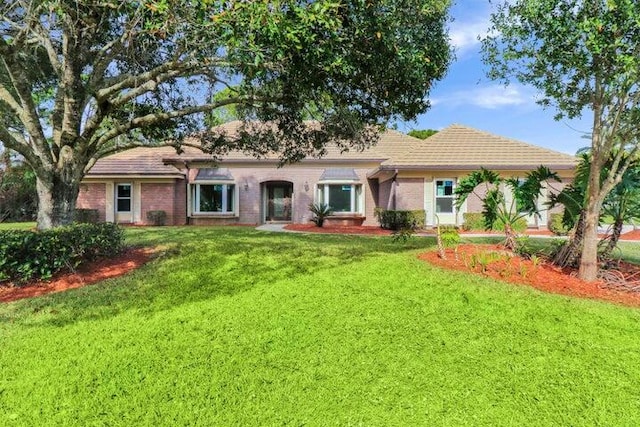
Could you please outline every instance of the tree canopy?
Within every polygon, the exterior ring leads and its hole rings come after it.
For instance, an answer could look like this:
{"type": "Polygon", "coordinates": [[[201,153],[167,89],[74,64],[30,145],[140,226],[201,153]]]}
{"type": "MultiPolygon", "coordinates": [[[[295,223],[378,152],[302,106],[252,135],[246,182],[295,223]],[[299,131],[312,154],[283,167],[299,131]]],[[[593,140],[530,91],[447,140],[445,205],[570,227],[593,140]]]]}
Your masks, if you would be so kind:
{"type": "Polygon", "coordinates": [[[0,4],[0,142],[21,154],[36,174],[40,205],[38,219],[40,229],[71,221],[80,181],[98,158],[129,148],[170,143],[179,149],[183,136],[204,128],[206,115],[218,109],[230,108],[247,123],[264,120],[273,123],[268,132],[241,132],[234,136],[217,134],[205,137],[206,149],[217,155],[231,148],[261,153],[278,152],[284,161],[295,161],[308,154],[322,154],[324,145],[334,141],[344,148],[363,147],[376,141],[375,128],[394,119],[411,120],[429,108],[428,94],[433,84],[444,76],[451,57],[446,30],[448,0],[348,0],[196,1],[163,0],[132,2],[65,0],[18,0],[0,4]],[[311,110],[318,126],[303,125],[311,110]]]}
{"type": "Polygon", "coordinates": [[[415,129],[408,132],[408,135],[417,138],[421,139],[425,139],[437,133],[439,131],[431,129],[427,129],[419,130],[415,129]]]}
{"type": "Polygon", "coordinates": [[[581,258],[580,278],[594,280],[597,273],[597,222],[601,208],[606,196],[621,179],[631,160],[635,157],[640,139],[640,27],[637,20],[640,15],[640,3],[633,0],[519,0],[502,3],[491,17],[492,29],[483,42],[484,61],[490,65],[489,76],[508,82],[511,78],[539,89],[541,106],[555,108],[558,118],[573,118],[588,114],[592,119],[591,147],[592,159],[587,192],[583,207],[585,211],[584,242],[581,258]],[[601,181],[600,174],[604,164],[613,155],[614,162],[607,177],[601,181]]]}

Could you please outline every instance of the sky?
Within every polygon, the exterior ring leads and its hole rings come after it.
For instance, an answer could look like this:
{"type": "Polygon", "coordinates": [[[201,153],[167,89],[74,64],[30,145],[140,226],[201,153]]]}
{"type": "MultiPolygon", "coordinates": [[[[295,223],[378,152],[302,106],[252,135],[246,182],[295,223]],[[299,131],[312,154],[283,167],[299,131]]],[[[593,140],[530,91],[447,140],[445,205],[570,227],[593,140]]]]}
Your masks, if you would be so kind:
{"type": "Polygon", "coordinates": [[[489,17],[493,7],[488,0],[458,0],[451,8],[452,21],[449,26],[449,35],[457,56],[444,79],[435,85],[429,97],[432,107],[413,122],[397,122],[399,131],[407,132],[413,129],[442,129],[454,123],[463,125],[569,154],[575,154],[578,149],[589,145],[590,119],[586,117],[580,120],[554,120],[555,110],[543,108],[534,102],[537,93],[533,87],[524,85],[514,81],[506,87],[499,82],[490,80],[486,75],[487,67],[481,62],[479,35],[484,35],[489,27],[489,17]]]}

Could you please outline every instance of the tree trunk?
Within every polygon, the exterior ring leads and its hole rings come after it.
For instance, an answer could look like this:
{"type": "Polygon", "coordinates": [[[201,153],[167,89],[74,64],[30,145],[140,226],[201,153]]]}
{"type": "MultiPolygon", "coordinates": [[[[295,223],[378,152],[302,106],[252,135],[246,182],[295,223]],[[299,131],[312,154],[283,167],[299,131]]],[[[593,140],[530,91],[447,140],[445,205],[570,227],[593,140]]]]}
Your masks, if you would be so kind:
{"type": "Polygon", "coordinates": [[[505,247],[506,248],[510,250],[515,251],[517,246],[517,235],[513,229],[511,225],[512,224],[505,223],[504,225],[505,239],[504,243],[503,243],[505,247]]]}
{"type": "Polygon", "coordinates": [[[37,230],[43,230],[72,223],[75,216],[76,201],[78,196],[80,183],[81,178],[73,179],[62,179],[67,175],[54,172],[49,175],[51,179],[43,178],[37,174],[36,187],[39,201],[37,219],[37,230]]]}
{"type": "Polygon", "coordinates": [[[612,229],[612,233],[608,240],[606,245],[604,249],[601,253],[601,257],[606,260],[610,257],[613,251],[616,247],[621,235],[623,227],[623,220],[621,216],[615,219],[612,229]]]}
{"type": "Polygon", "coordinates": [[[579,260],[582,247],[584,233],[585,213],[583,209],[580,214],[572,232],[571,232],[568,240],[562,247],[555,256],[553,260],[554,264],[562,268],[569,267],[573,267],[577,265],[579,260]]]}
{"type": "Polygon", "coordinates": [[[579,278],[586,281],[593,281],[597,279],[598,269],[597,251],[598,249],[598,238],[597,231],[599,215],[599,207],[595,195],[589,195],[587,205],[585,209],[585,218],[583,244],[578,275],[579,278]]]}

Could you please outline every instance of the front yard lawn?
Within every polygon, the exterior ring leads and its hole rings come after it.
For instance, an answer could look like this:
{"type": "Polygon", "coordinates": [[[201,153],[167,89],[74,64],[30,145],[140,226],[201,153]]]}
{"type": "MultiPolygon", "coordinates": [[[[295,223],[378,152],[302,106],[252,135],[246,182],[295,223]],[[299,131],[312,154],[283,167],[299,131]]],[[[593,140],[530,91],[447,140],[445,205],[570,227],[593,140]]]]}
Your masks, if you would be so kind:
{"type": "Polygon", "coordinates": [[[640,310],[602,302],[552,295],[459,272],[441,270],[417,259],[418,254],[433,245],[433,239],[411,239],[407,245],[394,244],[389,237],[273,234],[242,228],[128,228],[129,243],[163,245],[165,254],[131,274],[77,290],[0,305],[0,425],[384,425],[637,425],[640,419],[640,310]]]}

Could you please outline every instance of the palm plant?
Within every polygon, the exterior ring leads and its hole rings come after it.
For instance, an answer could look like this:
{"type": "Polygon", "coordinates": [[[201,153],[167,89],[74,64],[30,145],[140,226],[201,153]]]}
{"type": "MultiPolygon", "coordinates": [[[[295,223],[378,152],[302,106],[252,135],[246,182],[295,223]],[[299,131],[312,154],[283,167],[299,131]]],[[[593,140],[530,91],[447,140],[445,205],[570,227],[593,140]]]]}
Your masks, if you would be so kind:
{"type": "Polygon", "coordinates": [[[505,237],[504,246],[512,250],[517,249],[517,234],[514,227],[520,221],[531,215],[540,216],[540,210],[537,203],[538,198],[542,193],[542,189],[545,183],[552,180],[560,181],[558,175],[545,166],[540,166],[535,170],[528,173],[524,180],[516,178],[503,178],[496,172],[482,168],[473,172],[459,182],[455,191],[456,195],[456,205],[458,209],[472,193],[483,202],[483,214],[485,229],[493,231],[499,224],[504,226],[505,237]],[[513,196],[510,203],[505,195],[505,188],[510,189],[513,196]],[[484,185],[485,191],[484,195],[479,194],[478,189],[484,185]]]}
{"type": "Polygon", "coordinates": [[[314,216],[311,220],[313,222],[319,227],[323,227],[324,220],[328,216],[332,214],[332,210],[328,204],[324,203],[309,204],[309,209],[314,216]]]}

